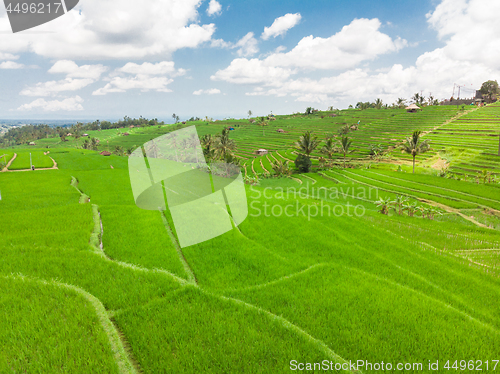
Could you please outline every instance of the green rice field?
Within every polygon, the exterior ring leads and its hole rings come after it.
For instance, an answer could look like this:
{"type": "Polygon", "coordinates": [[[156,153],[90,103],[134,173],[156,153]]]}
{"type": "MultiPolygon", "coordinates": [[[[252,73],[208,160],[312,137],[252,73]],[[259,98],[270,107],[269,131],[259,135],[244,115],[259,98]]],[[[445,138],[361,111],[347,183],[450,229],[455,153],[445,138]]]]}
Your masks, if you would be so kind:
{"type": "MultiPolygon", "coordinates": [[[[475,178],[485,170],[495,177],[500,171],[498,151],[500,128],[500,105],[461,111],[451,106],[426,107],[418,114],[399,109],[345,110],[333,118],[331,112],[278,116],[262,127],[244,120],[187,123],[197,125],[198,135],[214,134],[231,125],[244,175],[260,177],[257,185],[245,184],[248,212],[246,219],[223,235],[181,249],[170,212],[140,209],[135,203],[126,156],[100,156],[100,151],[117,146],[134,149],[154,138],[179,128],[175,126],[96,131],[90,135],[100,138],[99,151],[81,149],[82,139],[63,142],[54,138],[38,140],[35,148],[0,149],[7,161],[17,154],[9,170],[29,169],[29,151],[36,169],[53,167],[52,156],[58,169],[0,173],[0,373],[286,373],[294,370],[292,363],[324,363],[331,372],[384,373],[365,364],[376,363],[410,364],[405,373],[431,372],[429,362],[440,362],[439,373],[469,371],[443,368],[446,361],[489,362],[489,369],[500,359],[500,184],[498,179],[486,180],[475,178]],[[296,156],[294,142],[309,129],[321,139],[359,121],[359,129],[349,133],[355,151],[348,156],[348,168],[342,168],[342,155],[336,154],[330,166],[320,168],[317,149],[313,154],[313,171],[301,174],[292,166],[296,156]],[[418,156],[415,175],[408,155],[401,154],[399,146],[415,130],[422,130],[432,149],[418,156]],[[289,177],[264,177],[276,161],[290,162],[294,173],[289,177]],[[414,208],[390,206],[387,214],[380,214],[380,200],[404,201],[414,208]],[[369,157],[370,145],[381,144],[385,152],[382,158],[369,157]],[[270,153],[258,157],[253,151],[264,147],[270,153]],[[436,164],[447,160],[445,173],[436,164]]],[[[314,366],[309,372],[322,372],[326,369],[314,366]]]]}

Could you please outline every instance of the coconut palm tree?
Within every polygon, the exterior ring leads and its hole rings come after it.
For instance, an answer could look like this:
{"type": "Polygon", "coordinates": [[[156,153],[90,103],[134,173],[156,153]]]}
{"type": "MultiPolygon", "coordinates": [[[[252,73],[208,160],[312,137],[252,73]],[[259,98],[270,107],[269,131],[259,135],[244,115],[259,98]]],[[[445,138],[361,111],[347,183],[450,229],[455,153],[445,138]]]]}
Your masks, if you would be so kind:
{"type": "Polygon", "coordinates": [[[201,146],[202,144],[203,152],[204,156],[207,162],[211,160],[215,155],[214,146],[215,142],[215,138],[210,134],[205,134],[200,140],[201,146]]]}
{"type": "Polygon", "coordinates": [[[396,103],[398,107],[403,108],[406,104],[406,102],[407,100],[403,98],[398,98],[396,103]]]}
{"type": "Polygon", "coordinates": [[[346,136],[343,136],[338,144],[339,152],[343,154],[343,163],[344,169],[346,166],[346,155],[353,152],[353,150],[349,150],[352,144],[352,140],[346,136]]]}
{"type": "Polygon", "coordinates": [[[333,137],[329,136],[331,137],[327,137],[325,141],[325,145],[321,148],[320,152],[323,154],[327,155],[329,160],[333,159],[333,154],[338,152],[338,149],[333,137]]]}
{"type": "Polygon", "coordinates": [[[382,99],[378,98],[377,98],[375,102],[375,108],[377,109],[381,109],[383,107],[383,103],[382,99]]]}
{"type": "Polygon", "coordinates": [[[412,155],[413,159],[413,173],[415,173],[415,160],[417,155],[423,153],[427,152],[430,148],[427,140],[421,141],[421,131],[414,131],[411,137],[408,137],[402,147],[403,152],[407,153],[412,155]]]}
{"type": "Polygon", "coordinates": [[[318,147],[321,142],[321,141],[316,138],[318,137],[313,137],[311,131],[307,131],[302,135],[300,136],[298,141],[296,142],[295,143],[295,148],[300,152],[308,156],[318,147]]]}
{"type": "Polygon", "coordinates": [[[229,156],[233,156],[236,149],[236,144],[233,139],[229,139],[229,130],[223,129],[221,134],[216,137],[215,148],[214,146],[216,158],[217,157],[224,160],[229,156]]]}

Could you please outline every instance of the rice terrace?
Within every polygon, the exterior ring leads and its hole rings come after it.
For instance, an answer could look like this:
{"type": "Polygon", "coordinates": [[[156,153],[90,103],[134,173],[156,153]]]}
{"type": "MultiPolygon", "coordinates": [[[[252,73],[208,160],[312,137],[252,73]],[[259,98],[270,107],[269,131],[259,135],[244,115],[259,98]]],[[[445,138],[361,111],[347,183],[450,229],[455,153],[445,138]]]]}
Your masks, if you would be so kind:
{"type": "MultiPolygon", "coordinates": [[[[36,146],[14,145],[12,141],[1,151],[5,170],[0,175],[2,218],[1,232],[2,338],[1,372],[53,372],[101,373],[285,372],[292,357],[296,364],[328,362],[334,370],[349,362],[421,363],[425,365],[446,359],[452,362],[468,356],[477,365],[495,367],[500,349],[500,240],[500,176],[498,164],[499,103],[479,107],[425,106],[418,113],[408,113],[404,108],[331,110],[243,120],[195,121],[170,125],[145,123],[118,128],[90,130],[94,123],[68,129],[71,136],[55,134],[34,141],[36,146]],[[227,233],[196,245],[180,248],[170,215],[140,209],[134,204],[125,150],[159,136],[188,126],[196,126],[206,158],[214,160],[220,155],[242,166],[249,206],[247,219],[227,233]],[[429,144],[429,150],[417,156],[414,174],[411,154],[401,153],[416,129],[421,130],[419,144],[429,144]],[[344,168],[341,139],[347,135],[352,142],[344,168]],[[90,139],[107,139],[91,146],[74,133],[86,131],[90,139]],[[294,164],[304,154],[310,155],[311,165],[294,164]],[[468,133],[466,144],[454,134],[458,131],[468,133]],[[328,156],[331,139],[340,142],[328,156]],[[30,167],[30,153],[35,171],[15,172],[30,167]],[[251,152],[263,147],[268,151],[262,156],[251,152]],[[108,157],[101,154],[109,149],[114,153],[108,157]]],[[[359,367],[359,372],[371,372],[370,367],[359,367]]]]}

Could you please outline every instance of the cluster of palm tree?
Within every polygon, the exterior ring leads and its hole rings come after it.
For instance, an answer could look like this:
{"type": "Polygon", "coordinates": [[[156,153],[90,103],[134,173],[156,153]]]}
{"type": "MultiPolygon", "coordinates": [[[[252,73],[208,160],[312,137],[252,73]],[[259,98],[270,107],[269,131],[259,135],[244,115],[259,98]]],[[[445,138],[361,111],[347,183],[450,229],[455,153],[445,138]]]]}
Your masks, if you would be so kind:
{"type": "Polygon", "coordinates": [[[413,217],[415,213],[420,212],[422,218],[427,218],[433,221],[436,215],[442,215],[441,211],[433,207],[427,206],[418,206],[416,201],[410,202],[408,197],[397,195],[393,201],[388,197],[384,198],[380,198],[376,204],[380,210],[378,211],[383,214],[388,215],[391,208],[399,215],[403,215],[403,212],[407,212],[408,216],[413,217]]]}
{"type": "Polygon", "coordinates": [[[203,149],[203,153],[207,162],[221,161],[232,164],[239,165],[240,163],[240,159],[236,157],[234,153],[237,147],[235,141],[229,138],[230,131],[227,129],[223,129],[221,133],[214,136],[210,134],[203,136],[200,140],[203,149]]]}
{"type": "MultiPolygon", "coordinates": [[[[407,104],[408,100],[404,98],[398,98],[394,103],[390,104],[384,104],[382,99],[378,98],[373,102],[361,102],[361,101],[356,104],[355,108],[363,110],[371,108],[379,109],[400,108],[405,108],[407,104]]],[[[432,106],[439,105],[439,101],[431,94],[427,97],[419,93],[415,93],[411,99],[412,102],[420,106],[432,106]]]]}
{"type": "MultiPolygon", "coordinates": [[[[338,140],[331,134],[326,136],[324,146],[320,149],[320,153],[325,154],[331,162],[335,153],[339,153],[343,154],[343,166],[346,167],[346,155],[354,151],[351,149],[352,141],[348,136],[343,136],[338,140]]],[[[300,136],[298,141],[295,143],[295,147],[300,153],[308,158],[313,151],[320,146],[321,142],[317,137],[313,135],[311,131],[308,131],[300,136]]]]}
{"type": "Polygon", "coordinates": [[[83,140],[82,148],[96,151],[98,150],[98,146],[100,142],[100,140],[94,137],[91,137],[89,141],[89,138],[85,138],[84,142],[83,140]]]}

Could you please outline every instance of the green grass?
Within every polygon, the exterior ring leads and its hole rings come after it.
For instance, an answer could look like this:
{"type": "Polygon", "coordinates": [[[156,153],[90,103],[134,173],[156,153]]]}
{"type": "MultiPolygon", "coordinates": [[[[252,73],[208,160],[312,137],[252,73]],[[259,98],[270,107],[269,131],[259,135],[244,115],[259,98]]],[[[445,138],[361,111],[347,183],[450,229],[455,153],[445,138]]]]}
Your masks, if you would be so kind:
{"type": "Polygon", "coordinates": [[[69,288],[60,286],[54,282],[46,283],[22,277],[8,277],[0,276],[0,345],[2,349],[0,356],[0,372],[5,373],[17,372],[36,373],[82,373],[86,372],[99,373],[118,373],[118,367],[114,360],[108,337],[101,324],[95,310],[85,297],[69,288]]]}

